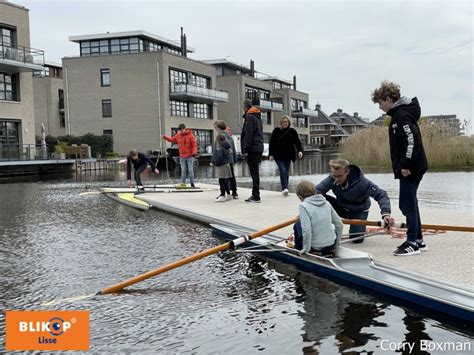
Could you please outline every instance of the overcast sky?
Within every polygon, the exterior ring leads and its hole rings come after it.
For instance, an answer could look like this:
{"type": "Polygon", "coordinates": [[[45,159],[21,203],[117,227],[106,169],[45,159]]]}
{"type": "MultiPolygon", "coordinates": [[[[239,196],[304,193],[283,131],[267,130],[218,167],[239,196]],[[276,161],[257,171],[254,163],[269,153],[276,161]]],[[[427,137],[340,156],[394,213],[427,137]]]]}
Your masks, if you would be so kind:
{"type": "Polygon", "coordinates": [[[382,113],[370,99],[371,92],[384,78],[401,84],[402,95],[419,97],[423,115],[444,114],[457,114],[460,119],[471,119],[473,115],[473,6],[471,1],[310,1],[172,1],[71,1],[13,0],[30,9],[31,46],[45,51],[46,60],[60,62],[63,56],[79,55],[78,45],[68,41],[68,36],[131,30],[143,30],[178,41],[182,25],[188,38],[188,45],[197,49],[190,57],[194,59],[211,59],[224,58],[247,65],[252,58],[258,71],[290,80],[296,74],[298,90],[310,93],[310,107],[319,102],[325,112],[329,114],[340,108],[349,113],[357,112],[364,117],[374,119],[382,113]]]}

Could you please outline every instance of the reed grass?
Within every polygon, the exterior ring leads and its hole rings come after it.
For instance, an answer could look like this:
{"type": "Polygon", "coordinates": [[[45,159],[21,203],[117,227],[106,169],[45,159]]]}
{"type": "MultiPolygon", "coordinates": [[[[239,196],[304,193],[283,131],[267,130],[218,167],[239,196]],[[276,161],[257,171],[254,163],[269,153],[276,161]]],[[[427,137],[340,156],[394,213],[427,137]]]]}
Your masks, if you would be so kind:
{"type": "MultiPolygon", "coordinates": [[[[441,127],[435,124],[421,124],[420,127],[424,147],[430,168],[445,168],[474,167],[474,136],[448,136],[442,132],[441,127]]],[[[391,168],[390,152],[389,148],[388,127],[383,126],[364,129],[350,136],[342,146],[341,156],[346,159],[355,164],[368,167],[382,167],[391,168]]]]}

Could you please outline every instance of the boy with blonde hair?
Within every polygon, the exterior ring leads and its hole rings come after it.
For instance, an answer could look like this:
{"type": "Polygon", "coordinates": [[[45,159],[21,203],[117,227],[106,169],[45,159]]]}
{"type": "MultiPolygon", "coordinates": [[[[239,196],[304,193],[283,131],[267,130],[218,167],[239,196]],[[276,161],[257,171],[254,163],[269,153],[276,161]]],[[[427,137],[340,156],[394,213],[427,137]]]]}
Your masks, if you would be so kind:
{"type": "Polygon", "coordinates": [[[342,221],[333,208],[322,195],[316,193],[315,185],[309,181],[300,181],[296,187],[296,193],[301,202],[299,207],[300,221],[296,223],[294,228],[295,234],[295,246],[298,250],[302,244],[301,254],[306,254],[310,252],[324,256],[332,254],[341,237],[343,229],[342,221]]]}

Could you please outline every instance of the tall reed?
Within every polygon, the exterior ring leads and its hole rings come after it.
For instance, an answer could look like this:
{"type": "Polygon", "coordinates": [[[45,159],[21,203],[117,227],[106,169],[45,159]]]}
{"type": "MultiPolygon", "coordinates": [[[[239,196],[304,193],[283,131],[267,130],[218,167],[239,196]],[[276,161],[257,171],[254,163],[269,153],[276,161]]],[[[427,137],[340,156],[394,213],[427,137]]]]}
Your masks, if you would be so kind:
{"type": "MultiPolygon", "coordinates": [[[[449,136],[443,133],[441,127],[436,124],[421,123],[420,127],[424,147],[430,168],[439,168],[470,167],[474,166],[474,136],[449,136]]],[[[342,157],[356,164],[364,166],[385,167],[389,168],[391,165],[388,135],[388,127],[384,126],[380,127],[371,127],[357,132],[349,137],[342,147],[342,157]]]]}

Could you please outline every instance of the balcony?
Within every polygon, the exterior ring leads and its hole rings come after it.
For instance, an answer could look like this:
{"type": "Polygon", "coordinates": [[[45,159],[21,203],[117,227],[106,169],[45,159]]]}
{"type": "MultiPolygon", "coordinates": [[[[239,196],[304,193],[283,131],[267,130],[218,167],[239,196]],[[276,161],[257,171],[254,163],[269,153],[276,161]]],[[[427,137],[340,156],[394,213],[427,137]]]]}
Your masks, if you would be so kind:
{"type": "Polygon", "coordinates": [[[229,102],[229,97],[227,92],[223,91],[205,88],[187,84],[176,84],[171,88],[170,95],[171,98],[182,99],[190,99],[198,101],[209,102],[216,102],[214,101],[223,102],[229,102]]]}
{"type": "Polygon", "coordinates": [[[274,101],[262,99],[259,99],[259,105],[255,105],[258,107],[263,111],[272,111],[279,112],[283,111],[283,104],[274,101]]]}
{"type": "Polygon", "coordinates": [[[0,71],[4,71],[9,73],[24,72],[36,70],[44,70],[44,51],[21,46],[0,46],[0,71]]]}
{"type": "Polygon", "coordinates": [[[292,111],[292,115],[295,116],[306,116],[315,117],[319,117],[319,112],[317,111],[305,108],[301,108],[298,110],[292,111]]]}

